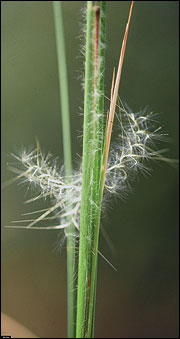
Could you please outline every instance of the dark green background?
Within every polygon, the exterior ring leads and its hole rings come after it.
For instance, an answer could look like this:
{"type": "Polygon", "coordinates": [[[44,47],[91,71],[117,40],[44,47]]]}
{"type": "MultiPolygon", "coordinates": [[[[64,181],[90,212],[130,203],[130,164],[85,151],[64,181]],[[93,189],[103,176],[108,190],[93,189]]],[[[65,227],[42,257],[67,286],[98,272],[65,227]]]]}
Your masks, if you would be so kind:
{"type": "MultiPolygon", "coordinates": [[[[114,200],[103,220],[103,224],[113,244],[113,250],[109,249],[102,236],[100,240],[101,252],[117,267],[118,272],[113,271],[100,257],[99,260],[95,337],[114,338],[178,338],[178,169],[163,163],[153,165],[152,177],[146,178],[139,174],[137,182],[133,184],[133,190],[126,202],[114,200]]],[[[52,6],[51,1],[2,1],[2,8],[2,182],[14,176],[7,171],[7,163],[10,159],[10,153],[22,146],[27,147],[35,143],[35,136],[39,139],[41,146],[45,152],[51,152],[63,162],[61,123],[58,95],[57,67],[52,6]]],[[[169,148],[168,157],[178,158],[178,54],[179,44],[178,25],[179,21],[177,1],[135,1],[128,40],[120,88],[120,97],[124,100],[136,111],[148,105],[154,111],[160,113],[159,118],[160,124],[169,135],[170,142],[164,146],[169,148]]],[[[2,310],[29,328],[41,338],[57,338],[66,337],[66,249],[57,249],[57,232],[7,229],[2,228],[2,310]]],[[[82,33],[85,2],[63,1],[70,96],[73,160],[76,167],[82,151],[83,93],[81,84],[83,76],[83,58],[81,51],[85,40],[79,37],[82,33]]],[[[130,5],[129,1],[112,1],[107,3],[107,32],[106,93],[109,97],[113,66],[117,67],[122,40],[130,5]]],[[[36,209],[38,204],[24,205],[26,188],[13,184],[2,191],[2,225],[10,225],[11,221],[22,219],[21,213],[36,209]]]]}

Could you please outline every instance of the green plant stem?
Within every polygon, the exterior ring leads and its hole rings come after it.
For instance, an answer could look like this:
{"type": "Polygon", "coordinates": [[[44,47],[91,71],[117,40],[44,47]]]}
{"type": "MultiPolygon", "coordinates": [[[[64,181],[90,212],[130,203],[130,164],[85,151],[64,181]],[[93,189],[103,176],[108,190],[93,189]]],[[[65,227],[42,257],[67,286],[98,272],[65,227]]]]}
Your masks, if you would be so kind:
{"type": "Polygon", "coordinates": [[[92,236],[91,251],[91,262],[89,276],[89,303],[88,316],[87,339],[94,336],[95,311],[96,297],[97,268],[98,254],[99,232],[100,227],[101,207],[102,200],[101,189],[101,163],[102,159],[103,139],[104,110],[104,81],[105,59],[106,28],[106,1],[99,1],[99,25],[98,29],[99,33],[98,40],[97,81],[97,90],[99,94],[97,98],[96,113],[100,117],[97,121],[95,135],[96,141],[95,164],[94,168],[97,170],[93,172],[95,175],[92,186],[92,190],[94,194],[94,202],[93,207],[94,211],[93,216],[91,223],[92,236]]]}
{"type": "Polygon", "coordinates": [[[105,2],[101,1],[87,1],[87,19],[86,42],[85,84],[84,113],[83,150],[82,177],[82,190],[81,209],[80,232],[79,257],[78,276],[77,316],[76,335],[77,338],[93,337],[95,303],[97,260],[99,231],[101,207],[100,182],[103,135],[104,91],[104,79],[103,75],[104,69],[104,48],[105,26],[102,25],[102,18],[105,14],[105,2]]]}
{"type": "Polygon", "coordinates": [[[85,82],[84,105],[84,120],[83,143],[83,151],[82,174],[82,190],[81,207],[80,230],[79,256],[78,275],[77,310],[76,335],[76,338],[85,338],[86,320],[87,299],[88,287],[88,250],[89,244],[88,240],[89,224],[90,207],[91,207],[89,199],[90,195],[92,159],[91,154],[91,149],[92,121],[93,116],[92,107],[92,103],[91,99],[93,94],[92,85],[92,47],[92,29],[94,14],[92,1],[88,1],[87,4],[86,47],[85,75],[85,82]]]}
{"type": "MultiPolygon", "coordinates": [[[[63,145],[64,160],[65,168],[65,172],[66,176],[71,176],[72,172],[71,140],[70,123],[69,97],[68,90],[68,80],[66,60],[65,44],[63,22],[63,17],[62,12],[61,1],[53,1],[53,9],[54,17],[55,31],[57,54],[58,70],[59,80],[60,100],[62,116],[62,123],[63,145]]],[[[74,226],[72,225],[67,228],[67,332],[68,338],[75,338],[75,303],[76,299],[75,284],[75,247],[74,226]]]]}

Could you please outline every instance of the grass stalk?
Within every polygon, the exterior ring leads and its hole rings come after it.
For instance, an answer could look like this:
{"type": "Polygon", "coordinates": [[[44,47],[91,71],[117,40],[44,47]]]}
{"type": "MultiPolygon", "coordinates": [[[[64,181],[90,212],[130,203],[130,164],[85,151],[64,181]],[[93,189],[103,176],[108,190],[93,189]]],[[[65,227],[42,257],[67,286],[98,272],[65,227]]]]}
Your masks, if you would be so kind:
{"type": "MultiPolygon", "coordinates": [[[[53,1],[53,7],[54,19],[55,31],[57,54],[58,69],[59,81],[60,99],[62,122],[63,148],[64,157],[65,173],[67,176],[71,176],[72,172],[71,140],[70,121],[69,99],[68,88],[68,79],[66,59],[65,43],[64,34],[63,19],[61,1],[53,1]]],[[[75,247],[74,226],[72,225],[67,228],[67,334],[68,338],[75,338],[75,304],[76,300],[75,283],[75,247]]]]}
{"type": "Polygon", "coordinates": [[[78,279],[77,314],[76,338],[93,337],[93,332],[94,321],[95,301],[97,260],[101,202],[99,191],[100,187],[101,160],[102,154],[103,135],[104,103],[104,70],[105,48],[105,9],[106,5],[104,1],[94,1],[96,2],[87,1],[87,20],[86,43],[85,85],[84,114],[83,151],[82,176],[82,193],[80,231],[79,258],[78,279]]]}
{"type": "Polygon", "coordinates": [[[86,65],[85,74],[85,91],[84,114],[84,131],[83,158],[82,197],[81,210],[80,233],[79,258],[78,285],[77,314],[77,321],[76,338],[92,338],[94,334],[96,291],[99,234],[101,211],[101,206],[104,188],[108,156],[115,110],[120,81],[123,62],[131,15],[132,13],[133,3],[132,1],[129,16],[122,45],[118,69],[115,80],[115,70],[113,73],[110,108],[106,123],[104,143],[103,146],[104,102],[104,77],[105,55],[106,17],[105,13],[106,7],[106,2],[102,1],[97,1],[93,2],[88,2],[87,7],[86,65]]]}
{"type": "Polygon", "coordinates": [[[89,220],[90,210],[91,206],[89,197],[91,192],[91,173],[92,165],[91,147],[90,140],[92,140],[92,122],[93,118],[92,103],[91,99],[93,94],[92,78],[92,60],[93,56],[92,49],[92,30],[94,16],[93,3],[92,1],[87,1],[87,10],[86,41],[86,50],[85,73],[85,82],[84,105],[84,119],[83,142],[83,151],[82,174],[82,192],[81,207],[80,230],[79,256],[78,277],[77,307],[76,336],[76,338],[83,338],[85,337],[87,301],[88,285],[88,253],[89,243],[88,239],[89,231],[89,220]]]}
{"type": "Polygon", "coordinates": [[[94,169],[95,169],[93,174],[94,176],[92,184],[92,190],[93,194],[92,201],[94,202],[92,215],[91,222],[91,226],[92,238],[90,251],[91,255],[90,254],[91,262],[90,260],[89,279],[89,301],[87,325],[87,337],[90,338],[94,336],[95,311],[96,297],[97,266],[98,253],[99,231],[100,227],[101,205],[102,200],[100,184],[101,184],[101,164],[103,144],[104,126],[104,81],[105,59],[106,28],[106,1],[100,1],[99,18],[97,53],[98,53],[97,66],[97,88],[96,90],[98,94],[96,106],[96,114],[99,118],[96,123],[95,138],[95,144],[96,152],[95,150],[94,169]]]}

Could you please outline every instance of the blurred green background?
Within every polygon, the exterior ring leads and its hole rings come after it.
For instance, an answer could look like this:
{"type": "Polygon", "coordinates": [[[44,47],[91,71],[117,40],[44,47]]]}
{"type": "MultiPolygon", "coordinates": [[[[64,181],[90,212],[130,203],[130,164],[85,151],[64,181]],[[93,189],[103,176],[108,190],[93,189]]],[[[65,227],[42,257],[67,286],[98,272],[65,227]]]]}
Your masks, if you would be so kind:
{"type": "MultiPolygon", "coordinates": [[[[145,178],[140,174],[126,202],[115,199],[101,222],[112,242],[113,249],[106,244],[102,236],[99,243],[101,251],[117,268],[117,273],[101,258],[99,258],[95,337],[108,338],[178,338],[178,169],[164,163],[153,165],[152,176],[145,178]]],[[[53,21],[52,1],[2,1],[2,8],[2,171],[2,182],[14,177],[7,169],[7,162],[11,161],[10,152],[35,144],[35,136],[39,139],[42,148],[45,152],[49,151],[63,162],[61,120],[59,105],[56,51],[53,21]]],[[[168,157],[178,158],[178,65],[179,35],[178,31],[179,13],[179,1],[136,1],[134,7],[127,45],[120,89],[120,97],[136,111],[148,105],[154,111],[160,113],[159,118],[160,124],[169,135],[170,142],[164,146],[169,148],[168,157]]],[[[59,249],[57,231],[42,231],[6,229],[2,227],[2,310],[31,330],[41,338],[66,338],[66,257],[65,244],[59,249]]],[[[82,81],[83,77],[83,58],[81,51],[84,44],[82,33],[84,22],[83,16],[85,5],[85,1],[63,1],[70,95],[73,160],[76,167],[82,151],[83,105],[82,81]]],[[[130,6],[130,1],[108,1],[107,6],[107,32],[106,93],[109,97],[113,66],[117,67],[121,45],[130,6]]],[[[14,183],[2,191],[2,225],[10,225],[11,221],[23,218],[20,214],[39,208],[38,204],[24,205],[26,189],[14,183]]]]}

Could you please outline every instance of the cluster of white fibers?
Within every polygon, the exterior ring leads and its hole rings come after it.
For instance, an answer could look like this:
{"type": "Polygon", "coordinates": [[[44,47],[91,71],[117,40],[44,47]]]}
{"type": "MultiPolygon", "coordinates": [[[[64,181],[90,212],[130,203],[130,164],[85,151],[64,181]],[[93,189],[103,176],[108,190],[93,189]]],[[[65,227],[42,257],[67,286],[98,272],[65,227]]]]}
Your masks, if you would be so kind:
{"type": "Polygon", "coordinates": [[[106,190],[123,198],[128,193],[130,186],[130,182],[134,180],[138,172],[140,171],[146,174],[150,173],[151,169],[149,165],[149,160],[166,160],[161,154],[166,151],[165,149],[160,151],[156,148],[155,141],[163,140],[165,135],[160,133],[161,127],[154,127],[157,123],[155,119],[156,115],[148,110],[147,108],[134,114],[128,106],[121,103],[121,107],[119,107],[119,113],[116,114],[119,124],[118,130],[119,132],[116,142],[110,149],[109,159],[106,174],[106,179],[105,186],[106,190]]]}
{"type": "MultiPolygon", "coordinates": [[[[43,199],[50,198],[51,206],[46,209],[30,213],[39,213],[41,215],[32,220],[22,220],[29,222],[27,226],[20,226],[25,228],[50,229],[65,229],[73,223],[77,231],[76,236],[79,231],[80,221],[82,182],[82,176],[81,169],[68,177],[64,175],[64,167],[57,166],[57,159],[53,160],[51,154],[43,155],[39,146],[37,148],[28,152],[24,150],[20,155],[12,155],[19,163],[19,168],[10,166],[10,169],[17,174],[17,178],[23,183],[29,183],[30,187],[34,186],[35,195],[27,202],[31,202],[43,198],[43,199]],[[57,222],[55,224],[51,222],[51,226],[39,226],[39,222],[46,220],[54,220],[57,222]]],[[[124,198],[130,190],[130,182],[134,180],[139,170],[145,173],[150,173],[150,168],[148,162],[149,159],[160,160],[166,160],[161,156],[162,151],[158,151],[154,144],[155,139],[160,139],[163,135],[159,133],[160,128],[154,128],[155,122],[155,115],[145,110],[134,114],[129,108],[121,103],[121,107],[116,115],[118,122],[118,136],[116,142],[110,149],[109,159],[106,174],[105,186],[103,202],[103,206],[112,194],[124,198]]],[[[117,129],[116,123],[114,129],[117,129]]]]}
{"type": "MultiPolygon", "coordinates": [[[[28,152],[24,150],[20,155],[12,154],[15,159],[18,160],[20,167],[9,167],[10,170],[18,174],[17,178],[23,183],[28,183],[34,188],[35,196],[26,202],[31,202],[42,198],[45,199],[50,198],[52,206],[44,210],[37,211],[37,213],[43,211],[43,213],[29,224],[25,227],[30,229],[30,227],[42,229],[56,229],[67,228],[72,222],[76,228],[79,229],[80,215],[80,207],[81,193],[82,179],[81,174],[75,173],[71,176],[64,176],[64,166],[58,168],[57,159],[53,160],[51,154],[43,155],[38,146],[38,148],[28,152]],[[39,222],[43,220],[51,220],[55,218],[58,224],[46,227],[38,226],[40,227],[33,227],[39,222]]],[[[33,212],[28,214],[33,214],[33,212]]]]}

